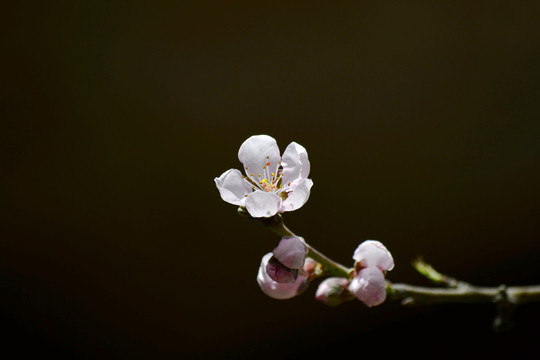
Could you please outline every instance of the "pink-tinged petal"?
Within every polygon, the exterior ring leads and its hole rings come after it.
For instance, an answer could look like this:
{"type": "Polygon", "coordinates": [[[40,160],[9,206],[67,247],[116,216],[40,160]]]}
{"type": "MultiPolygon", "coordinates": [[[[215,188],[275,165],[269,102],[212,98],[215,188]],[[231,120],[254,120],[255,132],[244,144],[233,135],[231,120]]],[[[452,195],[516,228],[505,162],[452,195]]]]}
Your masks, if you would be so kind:
{"type": "Polygon", "coordinates": [[[310,179],[302,179],[293,191],[288,193],[288,197],[284,200],[281,207],[280,212],[291,211],[298,209],[306,203],[309,198],[310,194],[310,190],[313,185],[313,181],[310,179]]]}
{"type": "Polygon", "coordinates": [[[217,187],[223,200],[229,203],[236,205],[243,206],[246,199],[245,195],[252,192],[250,185],[244,180],[240,171],[236,169],[230,169],[224,173],[218,178],[214,179],[217,187]]]}
{"type": "Polygon", "coordinates": [[[349,285],[349,291],[366,305],[370,307],[383,303],[386,298],[386,283],[383,272],[378,267],[369,267],[361,270],[356,277],[355,276],[349,285]]]}
{"type": "Polygon", "coordinates": [[[281,284],[286,283],[293,283],[296,281],[299,272],[298,269],[292,269],[287,267],[283,264],[273,255],[269,260],[266,267],[266,272],[272,280],[281,284]]]}
{"type": "Polygon", "coordinates": [[[273,251],[274,257],[281,263],[285,266],[291,269],[300,269],[303,267],[307,253],[307,247],[304,241],[301,237],[293,236],[283,237],[280,241],[278,245],[273,251]]]}
{"type": "Polygon", "coordinates": [[[286,184],[290,182],[296,185],[299,181],[308,177],[310,169],[310,161],[309,163],[307,152],[305,148],[295,142],[291,142],[288,146],[283,154],[282,161],[281,163],[283,168],[283,183],[286,184]]]}
{"type": "Polygon", "coordinates": [[[266,272],[266,268],[269,260],[273,256],[272,253],[268,253],[262,258],[257,277],[257,281],[262,291],[267,295],[275,299],[287,299],[293,297],[305,289],[306,285],[306,278],[300,275],[294,283],[281,284],[274,281],[270,278],[266,272]]]}
{"type": "Polygon", "coordinates": [[[279,149],[275,139],[267,135],[256,135],[249,138],[241,145],[238,154],[238,158],[243,165],[245,171],[248,176],[253,173],[256,179],[259,173],[263,179],[265,176],[265,167],[267,167],[268,174],[276,173],[281,159],[279,149]],[[268,162],[271,165],[267,166],[268,162]]]}
{"type": "Polygon", "coordinates": [[[257,218],[266,217],[270,217],[276,214],[280,208],[282,200],[279,196],[270,192],[256,191],[249,194],[248,195],[245,201],[245,205],[247,210],[252,217],[257,218]]]}
{"type": "Polygon", "coordinates": [[[381,242],[374,240],[366,240],[358,246],[354,253],[353,258],[355,260],[359,263],[361,267],[370,267],[375,266],[382,270],[392,270],[394,266],[394,262],[393,258],[391,254],[387,249],[381,242]]]}
{"type": "Polygon", "coordinates": [[[344,302],[350,295],[346,289],[349,283],[348,279],[344,278],[336,277],[326,278],[318,287],[315,297],[315,299],[331,306],[335,306],[340,304],[344,302]]]}

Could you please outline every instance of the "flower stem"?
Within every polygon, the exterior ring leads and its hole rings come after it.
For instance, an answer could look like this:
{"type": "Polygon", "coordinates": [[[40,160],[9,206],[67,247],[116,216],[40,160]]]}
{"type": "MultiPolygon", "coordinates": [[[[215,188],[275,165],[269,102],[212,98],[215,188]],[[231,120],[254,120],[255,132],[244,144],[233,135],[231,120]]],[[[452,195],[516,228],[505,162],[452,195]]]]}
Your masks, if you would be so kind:
{"type": "Polygon", "coordinates": [[[349,278],[351,270],[347,268],[341,264],[334,261],[324,255],[310,245],[306,243],[308,248],[308,252],[307,256],[313,259],[321,264],[325,270],[329,273],[335,276],[340,277],[349,278]]]}
{"type": "Polygon", "coordinates": [[[452,288],[456,288],[471,285],[467,283],[456,279],[447,275],[441,273],[436,270],[429,264],[425,262],[421,256],[420,256],[412,261],[412,265],[419,273],[427,278],[431,281],[436,284],[441,285],[452,288]]]}
{"type": "Polygon", "coordinates": [[[540,301],[540,285],[526,286],[520,286],[504,287],[506,286],[492,287],[475,286],[469,285],[456,288],[433,288],[400,283],[390,284],[388,291],[389,295],[389,300],[401,300],[403,305],[423,305],[445,303],[490,303],[497,302],[502,293],[506,301],[514,305],[530,302],[540,301]]]}
{"type": "Polygon", "coordinates": [[[431,288],[406,284],[387,284],[387,292],[389,300],[401,300],[401,305],[425,305],[447,303],[492,303],[496,305],[497,315],[493,322],[493,330],[498,331],[506,331],[512,327],[511,314],[518,304],[540,301],[540,285],[526,286],[515,286],[509,287],[502,285],[495,287],[475,286],[440,273],[422,259],[418,257],[413,263],[413,267],[420,273],[435,283],[446,287],[431,288]]]}
{"type": "Polygon", "coordinates": [[[461,303],[504,302],[510,305],[515,305],[527,302],[531,302],[540,301],[540,285],[528,286],[517,286],[507,287],[503,285],[496,287],[475,286],[466,282],[455,279],[439,272],[420,257],[412,262],[413,267],[421,274],[436,284],[446,286],[433,288],[403,284],[389,284],[387,291],[391,300],[402,300],[403,305],[412,305],[442,303],[461,303]]]}
{"type": "MultiPolygon", "coordinates": [[[[329,258],[314,248],[306,242],[308,252],[307,256],[320,263],[327,272],[335,276],[349,278],[350,269],[339,263],[329,258]]],[[[286,236],[297,236],[285,225],[281,215],[277,215],[271,218],[266,218],[262,221],[268,228],[281,237],[286,236]]]]}

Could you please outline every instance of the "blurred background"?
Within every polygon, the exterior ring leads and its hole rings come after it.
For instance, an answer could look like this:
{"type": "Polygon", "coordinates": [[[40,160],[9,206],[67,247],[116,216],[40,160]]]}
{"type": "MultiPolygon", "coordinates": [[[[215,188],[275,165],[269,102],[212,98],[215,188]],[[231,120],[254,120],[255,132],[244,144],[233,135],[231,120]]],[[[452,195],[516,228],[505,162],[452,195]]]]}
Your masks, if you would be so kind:
{"type": "Polygon", "coordinates": [[[256,222],[237,216],[235,207],[222,201],[212,180],[230,168],[240,168],[236,153],[241,143],[252,134],[273,135],[283,151],[292,140],[308,148],[314,184],[309,202],[300,210],[286,215],[286,224],[318,249],[343,264],[352,265],[352,252],[363,239],[380,239],[393,254],[397,267],[387,276],[391,281],[429,285],[409,264],[419,254],[442,272],[482,286],[540,284],[540,168],[540,7],[537,2],[370,3],[364,2],[313,3],[191,2],[70,1],[66,2],[13,2],[3,7],[2,38],[0,238],[2,346],[6,358],[53,355],[59,358],[185,358],[282,359],[344,354],[449,358],[507,355],[517,358],[538,358],[540,303],[521,306],[514,312],[515,329],[503,335],[491,331],[494,305],[452,305],[407,308],[391,303],[369,309],[356,300],[332,309],[314,300],[316,282],[302,296],[286,301],[271,300],[261,292],[255,279],[261,257],[275,247],[279,239],[256,222]]]}

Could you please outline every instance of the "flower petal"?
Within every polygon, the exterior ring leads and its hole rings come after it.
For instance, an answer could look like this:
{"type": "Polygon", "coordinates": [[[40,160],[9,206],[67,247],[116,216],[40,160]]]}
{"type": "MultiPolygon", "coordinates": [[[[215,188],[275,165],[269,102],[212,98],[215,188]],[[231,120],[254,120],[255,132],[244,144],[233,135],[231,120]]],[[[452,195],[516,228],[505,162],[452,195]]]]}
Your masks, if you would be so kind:
{"type": "Polygon", "coordinates": [[[299,273],[298,269],[292,269],[287,267],[283,264],[274,256],[269,259],[266,268],[266,274],[274,281],[280,283],[294,283],[297,279],[299,273]]]}
{"type": "Polygon", "coordinates": [[[299,275],[295,282],[282,284],[276,282],[271,279],[266,272],[266,269],[268,262],[272,256],[272,253],[268,253],[262,258],[257,277],[257,281],[262,291],[267,295],[275,299],[285,299],[292,298],[304,289],[307,282],[305,276],[299,275]]]}
{"type": "Polygon", "coordinates": [[[288,196],[286,200],[284,200],[280,210],[281,212],[288,211],[292,211],[300,208],[306,203],[309,198],[310,190],[313,185],[313,181],[310,179],[303,179],[298,184],[294,190],[294,191],[288,193],[288,196]]]}
{"type": "Polygon", "coordinates": [[[267,135],[255,135],[244,141],[240,147],[238,154],[238,158],[243,165],[248,177],[252,172],[256,178],[258,174],[264,174],[266,164],[271,163],[267,170],[269,174],[273,172],[276,173],[281,159],[280,152],[275,139],[267,135]]]}
{"type": "Polygon", "coordinates": [[[251,192],[251,188],[247,182],[243,179],[240,171],[236,169],[231,169],[223,173],[219,178],[215,178],[214,180],[217,187],[223,200],[229,203],[236,205],[243,206],[246,199],[245,195],[251,192]]]}
{"type": "Polygon", "coordinates": [[[353,278],[349,285],[349,291],[356,297],[369,307],[381,304],[386,298],[386,283],[383,272],[376,267],[367,267],[369,268],[362,269],[357,276],[353,278]]]}
{"type": "Polygon", "coordinates": [[[394,261],[391,254],[387,249],[381,242],[374,240],[366,240],[358,246],[353,255],[353,259],[360,263],[361,267],[370,267],[375,266],[382,270],[392,270],[394,266],[394,261]]]}
{"type": "Polygon", "coordinates": [[[293,187],[301,180],[308,177],[310,169],[310,164],[306,150],[303,146],[296,143],[297,142],[292,142],[287,147],[283,155],[281,164],[283,168],[283,178],[282,180],[284,184],[291,182],[293,187]]]}
{"type": "Polygon", "coordinates": [[[278,246],[273,250],[274,257],[281,263],[285,266],[291,269],[300,269],[303,267],[307,253],[307,247],[304,241],[301,237],[293,236],[288,236],[281,239],[278,246]]]}
{"type": "Polygon", "coordinates": [[[246,199],[245,204],[247,210],[251,216],[255,218],[266,217],[270,217],[276,214],[280,208],[282,200],[279,196],[273,193],[269,193],[261,191],[257,191],[250,193],[246,199]]]}

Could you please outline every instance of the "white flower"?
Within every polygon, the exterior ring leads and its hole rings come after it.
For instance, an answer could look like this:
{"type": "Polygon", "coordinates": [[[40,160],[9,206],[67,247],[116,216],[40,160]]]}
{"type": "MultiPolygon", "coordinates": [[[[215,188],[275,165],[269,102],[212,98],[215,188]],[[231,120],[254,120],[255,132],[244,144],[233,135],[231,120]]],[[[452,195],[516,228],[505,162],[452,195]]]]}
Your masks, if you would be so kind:
{"type": "Polygon", "coordinates": [[[381,242],[374,240],[367,240],[360,244],[354,252],[353,258],[356,262],[354,276],[349,285],[349,291],[356,297],[369,307],[381,304],[386,298],[386,287],[385,272],[393,269],[394,263],[392,255],[381,242]]]}
{"type": "Polygon", "coordinates": [[[222,174],[219,178],[215,178],[215,183],[223,200],[232,204],[245,207],[251,216],[256,218],[265,217],[270,217],[278,213],[295,210],[303,206],[309,198],[311,188],[313,184],[312,180],[307,178],[310,170],[310,165],[306,149],[302,146],[294,142],[288,145],[282,158],[275,139],[267,135],[258,135],[248,138],[241,146],[238,153],[238,158],[243,165],[246,177],[237,169],[231,169],[222,174]]]}

